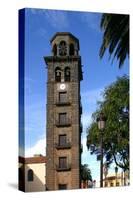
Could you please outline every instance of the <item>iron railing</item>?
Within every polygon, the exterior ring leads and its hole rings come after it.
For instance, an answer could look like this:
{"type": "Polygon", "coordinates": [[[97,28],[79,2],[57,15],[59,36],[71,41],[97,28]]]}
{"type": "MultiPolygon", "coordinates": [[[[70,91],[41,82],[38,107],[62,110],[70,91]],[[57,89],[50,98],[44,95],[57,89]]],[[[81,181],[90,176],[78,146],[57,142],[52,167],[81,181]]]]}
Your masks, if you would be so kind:
{"type": "Polygon", "coordinates": [[[56,126],[59,127],[64,127],[71,126],[71,120],[68,118],[67,118],[63,120],[57,120],[56,122],[56,126]]]}
{"type": "Polygon", "coordinates": [[[60,166],[58,163],[56,166],[56,171],[70,171],[71,169],[71,164],[70,163],[66,163],[66,165],[60,166]]]}
{"type": "Polygon", "coordinates": [[[66,144],[65,142],[63,143],[55,143],[56,150],[57,149],[67,149],[71,148],[71,142],[67,141],[66,140],[66,144]]]}

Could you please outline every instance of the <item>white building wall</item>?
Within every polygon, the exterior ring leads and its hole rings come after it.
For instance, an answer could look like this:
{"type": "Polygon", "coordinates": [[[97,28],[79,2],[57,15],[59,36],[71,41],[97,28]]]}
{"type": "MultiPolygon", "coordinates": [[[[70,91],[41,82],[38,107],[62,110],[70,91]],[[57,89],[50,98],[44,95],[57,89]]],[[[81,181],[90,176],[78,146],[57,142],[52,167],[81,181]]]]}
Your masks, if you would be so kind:
{"type": "Polygon", "coordinates": [[[45,170],[46,166],[45,165],[47,164],[43,163],[37,163],[33,164],[26,164],[25,167],[25,191],[28,192],[43,191],[45,191],[45,181],[46,177],[45,177],[46,175],[45,170]],[[28,181],[28,170],[31,169],[32,169],[34,174],[34,178],[33,181],[28,181]]]}

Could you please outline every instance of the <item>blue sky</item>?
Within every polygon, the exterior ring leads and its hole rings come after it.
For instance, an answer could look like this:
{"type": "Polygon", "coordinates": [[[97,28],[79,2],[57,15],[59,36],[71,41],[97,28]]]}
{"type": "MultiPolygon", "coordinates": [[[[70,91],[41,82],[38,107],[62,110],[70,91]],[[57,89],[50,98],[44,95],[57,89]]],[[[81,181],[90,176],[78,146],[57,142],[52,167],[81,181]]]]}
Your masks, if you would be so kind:
{"type": "MultiPolygon", "coordinates": [[[[82,58],[83,72],[83,80],[81,83],[81,97],[83,109],[82,121],[83,123],[83,128],[82,139],[83,145],[82,163],[88,163],[91,169],[93,178],[96,179],[99,177],[99,164],[96,160],[95,156],[90,155],[86,148],[86,129],[89,125],[91,121],[91,115],[96,109],[96,102],[102,98],[101,94],[104,88],[117,79],[115,78],[129,73],[128,61],[127,59],[122,69],[118,69],[118,63],[115,59],[112,65],[107,51],[102,60],[99,59],[99,50],[102,40],[102,33],[100,29],[100,24],[101,14],[99,13],[80,12],[34,9],[26,9],[25,34],[25,82],[25,110],[26,108],[25,117],[25,144],[26,152],[25,156],[30,156],[36,153],[41,153],[45,152],[44,143],[45,145],[46,121],[46,93],[47,71],[43,57],[51,54],[50,40],[56,32],[70,32],[79,39],[80,47],[80,54],[82,58]]],[[[20,148],[22,143],[20,140],[20,148]]]]}

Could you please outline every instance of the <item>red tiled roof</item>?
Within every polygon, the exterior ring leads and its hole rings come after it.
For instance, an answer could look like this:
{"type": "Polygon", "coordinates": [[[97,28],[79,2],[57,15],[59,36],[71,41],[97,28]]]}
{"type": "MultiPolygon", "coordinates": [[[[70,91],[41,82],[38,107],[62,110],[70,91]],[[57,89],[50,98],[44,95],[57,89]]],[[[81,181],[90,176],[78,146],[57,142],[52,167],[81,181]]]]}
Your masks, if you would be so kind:
{"type": "Polygon", "coordinates": [[[28,157],[26,158],[19,156],[19,163],[28,164],[41,163],[46,163],[46,156],[42,156],[28,157]]]}

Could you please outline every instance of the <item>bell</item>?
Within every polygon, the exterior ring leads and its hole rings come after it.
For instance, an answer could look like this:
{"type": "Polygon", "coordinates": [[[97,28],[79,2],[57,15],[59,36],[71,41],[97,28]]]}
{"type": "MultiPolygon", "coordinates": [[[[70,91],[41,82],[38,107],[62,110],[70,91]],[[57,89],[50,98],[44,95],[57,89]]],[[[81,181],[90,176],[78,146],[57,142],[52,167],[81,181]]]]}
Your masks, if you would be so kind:
{"type": "Polygon", "coordinates": [[[57,76],[60,76],[61,74],[58,70],[56,73],[57,76]]]}

